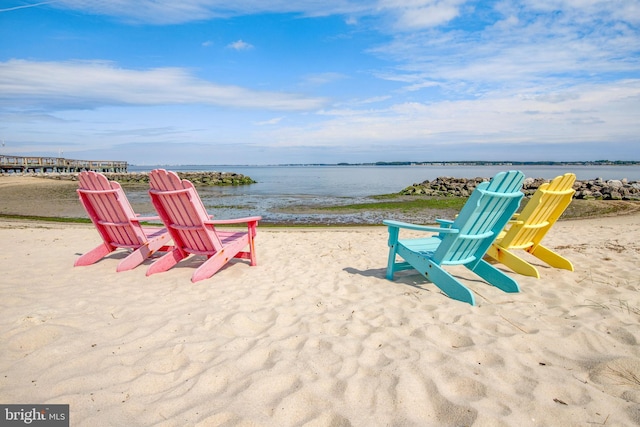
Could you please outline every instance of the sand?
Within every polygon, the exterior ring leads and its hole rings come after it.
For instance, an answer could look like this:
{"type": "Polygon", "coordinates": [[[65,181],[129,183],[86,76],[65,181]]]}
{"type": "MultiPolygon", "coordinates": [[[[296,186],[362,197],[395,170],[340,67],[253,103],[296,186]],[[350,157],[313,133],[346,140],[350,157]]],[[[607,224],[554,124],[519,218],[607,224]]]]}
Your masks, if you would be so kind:
{"type": "MultiPolygon", "coordinates": [[[[0,214],[26,216],[53,217],[87,218],[86,212],[79,202],[77,193],[78,181],[50,179],[38,177],[13,174],[11,175],[0,175],[0,214]]],[[[152,203],[148,200],[142,203],[131,202],[133,209],[137,212],[154,212],[152,203]]]]}
{"type": "Polygon", "coordinates": [[[508,272],[522,285],[520,294],[507,294],[486,284],[461,267],[449,269],[476,294],[477,307],[449,299],[423,277],[412,273],[392,282],[385,279],[387,231],[385,227],[258,228],[258,266],[251,268],[245,260],[234,261],[208,280],[193,284],[189,280],[198,259],[185,262],[166,273],[145,277],[146,263],[131,271],[115,273],[116,265],[125,253],[120,251],[89,267],[72,267],[76,258],[100,243],[92,225],[0,220],[0,403],[69,404],[72,426],[546,426],[640,426],[640,280],[638,265],[640,249],[640,214],[607,218],[559,221],[544,241],[573,262],[576,272],[555,270],[528,256],[541,272],[540,280],[508,272]]]}

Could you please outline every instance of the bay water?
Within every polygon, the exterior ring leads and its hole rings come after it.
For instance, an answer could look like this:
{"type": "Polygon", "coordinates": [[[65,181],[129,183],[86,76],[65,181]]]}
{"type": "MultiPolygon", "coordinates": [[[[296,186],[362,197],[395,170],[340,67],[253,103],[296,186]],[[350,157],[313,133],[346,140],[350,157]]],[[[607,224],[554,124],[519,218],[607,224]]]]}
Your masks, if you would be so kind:
{"type": "MultiPolygon", "coordinates": [[[[252,185],[220,187],[199,187],[198,191],[207,209],[219,219],[235,218],[241,216],[262,215],[264,222],[292,224],[380,224],[383,219],[382,214],[374,212],[340,213],[319,213],[289,212],[297,206],[316,207],[376,201],[371,196],[396,193],[409,186],[439,177],[473,178],[478,177],[489,178],[501,171],[512,169],[521,170],[528,177],[550,179],[567,172],[576,173],[578,181],[599,178],[607,180],[626,178],[631,181],[640,181],[640,166],[630,166],[520,165],[516,166],[502,165],[472,166],[454,165],[430,166],[376,166],[372,165],[332,166],[235,166],[201,165],[159,166],[129,166],[129,172],[147,172],[156,168],[178,171],[210,171],[239,173],[250,177],[258,182],[252,185]]],[[[131,199],[149,198],[145,190],[129,192],[131,199]]]]}

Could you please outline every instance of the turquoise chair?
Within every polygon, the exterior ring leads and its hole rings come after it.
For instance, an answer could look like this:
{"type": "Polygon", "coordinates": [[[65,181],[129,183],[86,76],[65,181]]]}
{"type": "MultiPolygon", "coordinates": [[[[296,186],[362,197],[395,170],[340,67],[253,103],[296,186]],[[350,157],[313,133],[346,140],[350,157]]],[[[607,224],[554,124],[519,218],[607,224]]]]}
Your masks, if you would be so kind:
{"type": "Polygon", "coordinates": [[[475,298],[471,291],[442,267],[446,265],[463,265],[489,283],[507,292],[520,292],[517,282],[487,262],[482,258],[518,208],[523,196],[521,190],[525,174],[519,171],[499,172],[491,181],[479,183],[454,221],[438,220],[439,226],[426,226],[389,220],[382,221],[388,226],[389,236],[388,244],[390,248],[386,276],[388,280],[393,280],[395,272],[414,268],[451,298],[475,305],[475,298]],[[409,229],[438,234],[429,237],[399,240],[400,229],[409,229]],[[397,260],[397,256],[401,257],[404,261],[397,260]]]}

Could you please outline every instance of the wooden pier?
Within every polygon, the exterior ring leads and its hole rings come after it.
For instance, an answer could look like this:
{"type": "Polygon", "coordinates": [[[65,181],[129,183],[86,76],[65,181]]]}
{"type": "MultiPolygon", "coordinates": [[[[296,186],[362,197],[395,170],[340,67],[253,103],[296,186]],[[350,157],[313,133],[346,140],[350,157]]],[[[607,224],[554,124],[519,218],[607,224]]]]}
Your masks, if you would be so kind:
{"type": "Polygon", "coordinates": [[[59,172],[74,172],[89,171],[104,172],[121,172],[126,173],[128,166],[127,162],[119,161],[74,160],[56,157],[32,157],[10,156],[0,155],[0,170],[4,173],[14,172],[15,173],[25,173],[32,172],[36,173],[59,172]]]}

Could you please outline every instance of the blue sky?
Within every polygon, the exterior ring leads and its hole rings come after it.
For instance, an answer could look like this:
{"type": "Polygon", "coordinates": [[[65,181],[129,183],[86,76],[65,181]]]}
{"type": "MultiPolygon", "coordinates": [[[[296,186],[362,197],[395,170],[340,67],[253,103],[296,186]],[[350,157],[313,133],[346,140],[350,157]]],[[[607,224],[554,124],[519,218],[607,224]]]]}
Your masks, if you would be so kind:
{"type": "Polygon", "coordinates": [[[640,0],[514,0],[492,1],[438,0],[233,0],[52,0],[48,1],[0,0],[0,137],[4,142],[1,154],[127,161],[134,164],[256,164],[472,160],[640,160],[640,0]]]}

